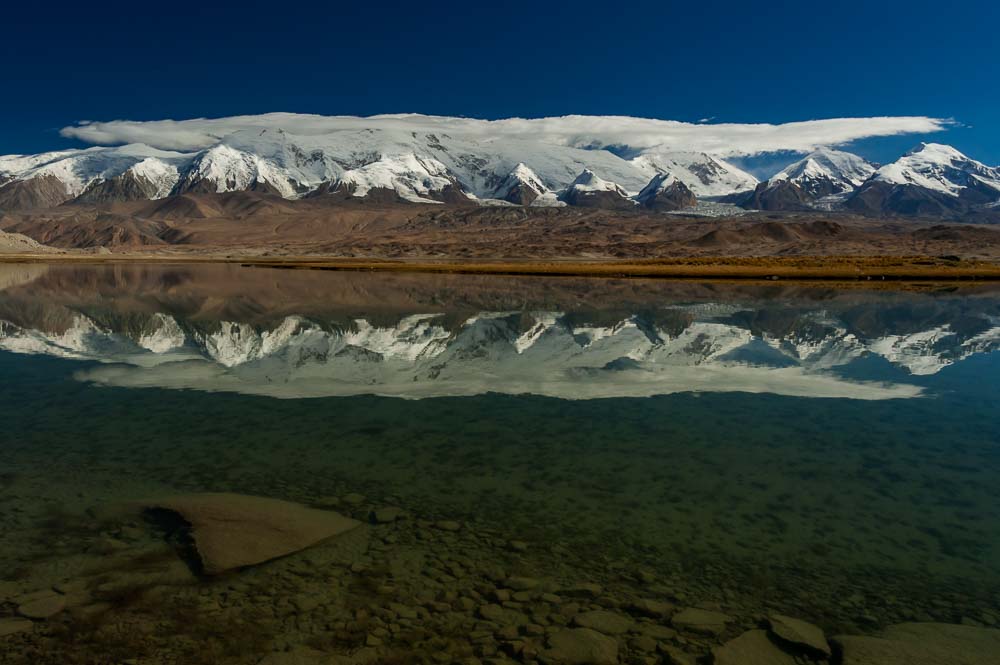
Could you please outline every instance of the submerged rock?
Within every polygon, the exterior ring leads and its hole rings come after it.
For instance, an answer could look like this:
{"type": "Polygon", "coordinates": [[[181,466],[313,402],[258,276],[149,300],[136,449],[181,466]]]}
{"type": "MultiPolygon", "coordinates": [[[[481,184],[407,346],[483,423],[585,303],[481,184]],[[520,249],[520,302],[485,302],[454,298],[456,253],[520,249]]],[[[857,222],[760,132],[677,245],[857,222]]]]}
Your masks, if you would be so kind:
{"type": "Polygon", "coordinates": [[[0,638],[8,637],[7,636],[32,630],[33,625],[30,620],[19,618],[5,618],[0,620],[0,638]]]}
{"type": "Polygon", "coordinates": [[[378,509],[370,512],[369,517],[372,522],[378,524],[385,524],[392,523],[404,517],[404,512],[401,508],[391,506],[378,509]]]}
{"type": "Polygon", "coordinates": [[[542,653],[544,661],[568,665],[613,665],[618,662],[618,644],[616,640],[588,628],[575,628],[558,631],[549,638],[549,648],[542,653]]]}
{"type": "Polygon", "coordinates": [[[673,645],[665,644],[661,644],[660,648],[663,654],[666,665],[696,665],[696,657],[681,650],[673,645]]]}
{"type": "Polygon", "coordinates": [[[771,632],[779,639],[790,644],[815,652],[828,658],[831,656],[831,649],[822,630],[813,624],[785,615],[776,614],[769,617],[771,632]]]}
{"type": "Polygon", "coordinates": [[[289,651],[269,654],[259,661],[258,665],[351,665],[355,662],[350,657],[330,654],[306,647],[297,647],[289,651]]]}
{"type": "Polygon", "coordinates": [[[837,636],[832,639],[841,652],[843,665],[996,665],[1000,651],[1000,630],[949,624],[931,623],[906,623],[889,626],[879,636],[837,636]]]}
{"type": "Polygon", "coordinates": [[[575,625],[586,628],[589,628],[608,635],[616,635],[628,632],[633,625],[633,621],[626,617],[610,611],[604,610],[593,610],[576,615],[573,620],[575,625]]]}
{"type": "Polygon", "coordinates": [[[674,611],[675,607],[671,603],[649,599],[638,599],[631,603],[628,608],[630,612],[643,616],[655,618],[664,618],[670,615],[674,611]]]}
{"type": "Polygon", "coordinates": [[[18,606],[18,614],[29,619],[44,620],[56,615],[66,609],[66,602],[65,597],[54,592],[50,592],[27,601],[18,606]]]}
{"type": "Polygon", "coordinates": [[[671,621],[675,627],[697,633],[712,635],[717,635],[723,632],[726,624],[732,620],[729,616],[720,612],[695,608],[687,608],[673,616],[671,621]]]}
{"type": "Polygon", "coordinates": [[[600,585],[591,583],[583,583],[575,585],[568,586],[560,590],[561,594],[566,596],[579,598],[594,599],[598,597],[603,593],[603,589],[600,585]]]}
{"type": "Polygon", "coordinates": [[[342,502],[347,504],[351,506],[359,506],[365,502],[366,498],[364,495],[356,493],[350,493],[342,497],[342,502]]]}
{"type": "Polygon", "coordinates": [[[535,589],[540,585],[539,581],[533,578],[521,576],[513,576],[506,579],[504,584],[508,588],[517,591],[525,591],[535,589]]]}
{"type": "Polygon", "coordinates": [[[261,563],[293,553],[358,527],[361,523],[329,510],[317,510],[293,503],[269,498],[223,493],[207,493],[171,497],[147,503],[146,507],[152,511],[167,511],[180,517],[190,528],[190,534],[204,574],[215,575],[239,568],[261,563]]]}
{"type": "Polygon", "coordinates": [[[758,629],[745,632],[736,638],[713,650],[713,665],[797,665],[794,657],[783,651],[771,641],[766,632],[758,629]]]}

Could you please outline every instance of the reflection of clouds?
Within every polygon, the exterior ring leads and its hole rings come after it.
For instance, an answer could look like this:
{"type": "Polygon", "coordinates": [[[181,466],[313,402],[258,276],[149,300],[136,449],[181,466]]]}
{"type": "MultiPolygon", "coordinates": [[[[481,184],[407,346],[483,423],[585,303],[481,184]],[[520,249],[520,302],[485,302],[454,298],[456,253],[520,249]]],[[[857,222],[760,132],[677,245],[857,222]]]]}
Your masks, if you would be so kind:
{"type": "Polygon", "coordinates": [[[449,396],[467,396],[487,393],[532,394],[568,399],[585,399],[623,397],[642,397],[692,391],[769,393],[790,396],[876,400],[917,397],[923,389],[914,385],[844,380],[830,373],[811,373],[799,367],[773,368],[744,365],[650,366],[553,371],[548,367],[534,375],[523,371],[504,376],[501,368],[470,365],[443,378],[432,378],[402,371],[355,374],[351,377],[334,370],[324,376],[312,374],[278,380],[267,372],[267,367],[256,366],[234,371],[202,359],[164,363],[151,367],[112,365],[79,372],[75,375],[77,379],[102,385],[134,388],[151,387],[244,393],[281,398],[298,398],[368,394],[416,399],[449,396]]]}

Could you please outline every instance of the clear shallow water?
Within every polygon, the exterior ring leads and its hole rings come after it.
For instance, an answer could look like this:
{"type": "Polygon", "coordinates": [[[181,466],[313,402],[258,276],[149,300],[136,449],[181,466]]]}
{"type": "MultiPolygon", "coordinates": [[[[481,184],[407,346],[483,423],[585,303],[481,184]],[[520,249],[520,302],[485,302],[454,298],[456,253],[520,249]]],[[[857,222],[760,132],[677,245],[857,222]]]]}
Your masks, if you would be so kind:
{"type": "MultiPolygon", "coordinates": [[[[221,490],[330,506],[364,519],[372,508],[402,506],[412,519],[370,527],[370,545],[353,568],[325,563],[323,547],[248,571],[235,584],[178,576],[170,588],[246,612],[301,596],[301,580],[322,577],[323,602],[307,616],[268,615],[267,640],[235,650],[233,629],[215,613],[190,610],[222,646],[207,662],[254,662],[260,654],[306,644],[339,653],[357,649],[367,636],[337,638],[340,612],[355,619],[358,604],[413,600],[490,580],[496,569],[544,580],[556,591],[576,584],[601,583],[618,606],[638,597],[722,608],[749,627],[758,613],[776,610],[810,619],[830,631],[866,632],[909,619],[994,625],[1000,610],[1000,387],[1000,294],[988,290],[905,292],[613,280],[492,278],[276,271],[230,267],[0,267],[0,292],[0,509],[0,599],[59,583],[129,570],[163,543],[162,535],[140,521],[106,519],[107,507],[168,494],[221,490]],[[460,532],[434,529],[438,520],[459,521],[460,532]],[[351,493],[365,495],[357,502],[333,501],[351,493]]],[[[160,597],[109,599],[90,583],[88,603],[108,603],[100,625],[73,628],[77,648],[51,626],[36,627],[22,654],[39,640],[67,663],[88,648],[108,650],[107,628],[172,607],[160,597]]],[[[699,655],[721,638],[679,635],[676,645],[699,655]]],[[[141,648],[153,662],[167,651],[152,636],[143,645],[114,643],[125,653],[141,648]]],[[[376,648],[391,649],[403,638],[392,632],[376,648]]]]}

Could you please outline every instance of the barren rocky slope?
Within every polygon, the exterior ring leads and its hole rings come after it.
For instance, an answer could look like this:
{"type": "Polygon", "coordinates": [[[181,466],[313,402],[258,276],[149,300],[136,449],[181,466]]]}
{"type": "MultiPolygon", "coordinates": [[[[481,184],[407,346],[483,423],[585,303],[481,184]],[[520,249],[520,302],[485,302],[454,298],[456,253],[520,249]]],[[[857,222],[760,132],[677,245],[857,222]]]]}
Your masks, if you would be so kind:
{"type": "Polygon", "coordinates": [[[349,200],[332,195],[292,201],[262,192],[235,192],[223,194],[189,194],[157,201],[72,205],[0,215],[0,230],[29,236],[34,241],[61,248],[111,248],[117,251],[292,255],[320,254],[341,257],[421,258],[584,258],[599,259],[706,256],[950,255],[991,260],[1000,258],[1000,226],[961,224],[929,220],[878,220],[842,213],[820,211],[755,213],[732,217],[708,217],[640,210],[609,211],[600,209],[445,206],[349,200]]]}

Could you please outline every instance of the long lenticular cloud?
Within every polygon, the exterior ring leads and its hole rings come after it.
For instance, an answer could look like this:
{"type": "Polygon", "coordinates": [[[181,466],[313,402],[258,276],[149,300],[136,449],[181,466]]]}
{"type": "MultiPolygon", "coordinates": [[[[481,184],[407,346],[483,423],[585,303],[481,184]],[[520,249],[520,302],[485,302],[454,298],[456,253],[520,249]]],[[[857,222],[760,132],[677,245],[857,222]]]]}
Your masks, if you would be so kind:
{"type": "Polygon", "coordinates": [[[367,117],[272,113],[263,115],[183,120],[84,122],[61,129],[62,136],[98,145],[142,143],[161,149],[189,151],[203,149],[239,130],[282,130],[290,134],[314,136],[346,131],[373,130],[448,134],[483,141],[515,139],[581,147],[627,146],[638,151],[654,149],[702,151],[721,156],[742,156],[783,151],[804,152],[827,146],[836,146],[867,138],[943,131],[955,123],[951,120],[917,116],[824,119],[779,124],[701,124],[620,116],[569,116],[533,119],[484,120],[413,114],[382,115],[367,117]]]}

